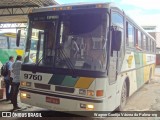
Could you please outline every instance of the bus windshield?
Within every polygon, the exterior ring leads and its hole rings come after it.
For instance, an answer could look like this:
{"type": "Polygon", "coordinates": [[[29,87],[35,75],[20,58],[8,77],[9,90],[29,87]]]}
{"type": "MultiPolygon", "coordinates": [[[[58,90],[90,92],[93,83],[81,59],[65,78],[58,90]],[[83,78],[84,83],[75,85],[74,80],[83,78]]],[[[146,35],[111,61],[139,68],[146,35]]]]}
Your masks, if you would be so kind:
{"type": "Polygon", "coordinates": [[[105,38],[106,28],[105,23],[104,23],[102,14],[97,14],[93,13],[91,14],[86,14],[66,15],[62,16],[61,22],[60,25],[60,37],[59,42],[57,46],[59,46],[57,50],[56,51],[56,62],[55,67],[62,68],[73,69],[88,70],[98,71],[105,70],[106,66],[106,36],[105,38]]]}
{"type": "Polygon", "coordinates": [[[44,21],[31,21],[30,27],[29,29],[29,33],[28,40],[26,48],[27,49],[24,62],[27,63],[31,63],[35,64],[36,62],[41,61],[41,64],[39,65],[49,65],[53,64],[54,57],[55,51],[54,53],[55,47],[55,39],[56,23],[57,25],[56,21],[46,21],[42,20],[44,21]],[[38,43],[38,42],[39,40],[40,46],[39,50],[37,47],[38,43]]]}
{"type": "Polygon", "coordinates": [[[26,57],[25,61],[26,63],[30,62],[34,63],[38,62],[38,65],[48,66],[56,68],[67,69],[89,70],[98,71],[104,71],[106,68],[106,55],[107,57],[106,50],[106,22],[107,24],[106,17],[101,13],[87,13],[85,14],[69,14],[57,16],[49,16],[45,17],[50,19],[48,20],[37,20],[40,18],[35,18],[36,20],[31,21],[30,27],[29,30],[29,41],[31,41],[29,45],[27,45],[26,53],[28,57],[26,57]],[[30,49],[34,47],[30,44],[34,42],[32,40],[34,37],[35,35],[40,41],[40,48],[38,51],[37,46],[38,45],[34,45],[36,48],[33,50],[30,49]],[[33,53],[34,55],[34,60],[33,57],[33,53]]]}

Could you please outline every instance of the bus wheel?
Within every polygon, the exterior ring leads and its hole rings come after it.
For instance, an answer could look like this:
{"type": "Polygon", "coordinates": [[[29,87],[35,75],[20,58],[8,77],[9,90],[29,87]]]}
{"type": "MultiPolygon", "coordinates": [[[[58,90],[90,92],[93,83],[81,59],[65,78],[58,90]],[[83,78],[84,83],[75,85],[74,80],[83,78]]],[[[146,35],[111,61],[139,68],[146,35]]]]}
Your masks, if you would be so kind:
{"type": "Polygon", "coordinates": [[[123,85],[121,93],[120,104],[120,105],[117,110],[120,111],[122,111],[124,108],[126,104],[127,100],[127,89],[126,82],[124,82],[123,85]]]}

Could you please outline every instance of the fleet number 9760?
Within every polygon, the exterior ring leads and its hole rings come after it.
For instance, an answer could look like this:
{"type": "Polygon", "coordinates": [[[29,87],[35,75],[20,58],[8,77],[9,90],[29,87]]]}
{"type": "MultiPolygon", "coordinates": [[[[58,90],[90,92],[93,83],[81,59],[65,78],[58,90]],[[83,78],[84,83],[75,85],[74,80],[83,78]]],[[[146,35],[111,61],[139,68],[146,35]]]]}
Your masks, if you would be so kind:
{"type": "Polygon", "coordinates": [[[42,75],[38,75],[30,74],[24,74],[24,79],[31,79],[41,81],[42,79],[42,75]]]}

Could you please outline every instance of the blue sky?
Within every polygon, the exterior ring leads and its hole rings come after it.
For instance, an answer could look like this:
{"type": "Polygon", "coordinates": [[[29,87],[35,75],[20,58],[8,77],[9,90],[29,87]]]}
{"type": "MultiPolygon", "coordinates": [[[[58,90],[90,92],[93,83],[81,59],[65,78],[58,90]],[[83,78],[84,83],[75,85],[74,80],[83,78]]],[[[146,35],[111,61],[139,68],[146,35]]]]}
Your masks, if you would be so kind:
{"type": "Polygon", "coordinates": [[[68,3],[85,2],[113,2],[119,6],[120,8],[124,10],[126,14],[130,16],[135,21],[140,25],[153,25],[160,26],[160,0],[56,0],[58,3],[63,4],[68,3]]]}

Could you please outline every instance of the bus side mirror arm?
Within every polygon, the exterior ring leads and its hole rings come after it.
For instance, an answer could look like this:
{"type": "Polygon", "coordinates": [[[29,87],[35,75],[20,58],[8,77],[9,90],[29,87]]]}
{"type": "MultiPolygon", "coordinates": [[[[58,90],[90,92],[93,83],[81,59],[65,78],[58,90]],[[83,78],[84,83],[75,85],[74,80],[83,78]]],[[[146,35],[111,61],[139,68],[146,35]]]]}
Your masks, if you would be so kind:
{"type": "Polygon", "coordinates": [[[19,47],[20,43],[21,30],[18,30],[18,32],[16,38],[16,46],[19,47]]]}

